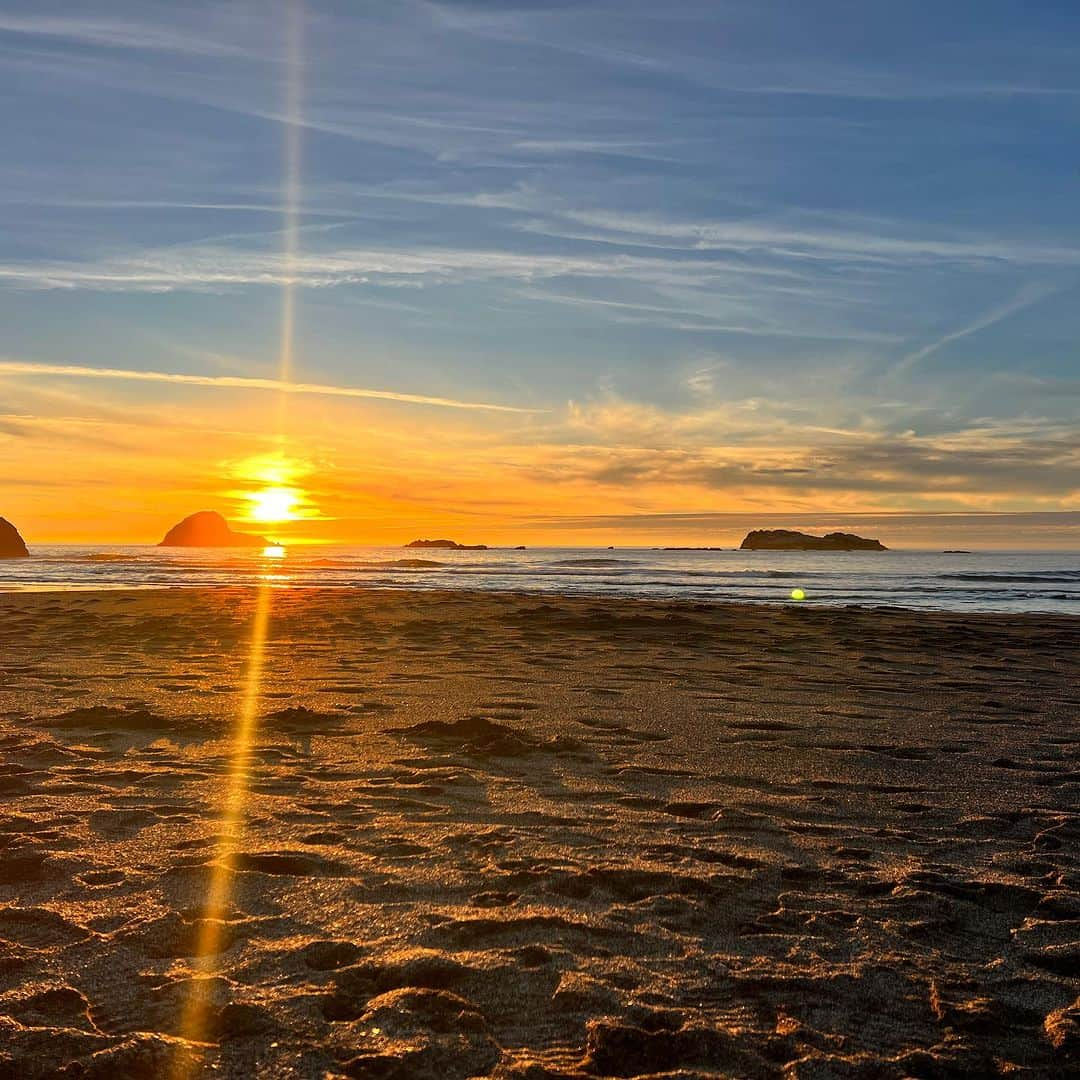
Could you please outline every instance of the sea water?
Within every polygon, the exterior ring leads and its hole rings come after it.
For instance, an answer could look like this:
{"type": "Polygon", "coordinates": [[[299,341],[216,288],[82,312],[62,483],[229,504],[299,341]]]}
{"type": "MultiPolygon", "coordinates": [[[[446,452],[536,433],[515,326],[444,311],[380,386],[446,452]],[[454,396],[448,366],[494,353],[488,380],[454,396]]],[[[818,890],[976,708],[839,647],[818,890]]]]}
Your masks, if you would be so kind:
{"type": "Polygon", "coordinates": [[[262,549],[186,549],[131,546],[35,545],[30,558],[0,561],[0,591],[25,591],[269,584],[280,587],[425,588],[714,601],[886,606],[967,611],[1027,611],[1080,613],[1080,552],[983,551],[951,554],[935,551],[897,550],[882,552],[751,552],[735,550],[668,550],[648,548],[544,548],[468,551],[341,546],[300,546],[265,554],[262,549]],[[792,600],[794,590],[801,590],[805,599],[792,600]]]}

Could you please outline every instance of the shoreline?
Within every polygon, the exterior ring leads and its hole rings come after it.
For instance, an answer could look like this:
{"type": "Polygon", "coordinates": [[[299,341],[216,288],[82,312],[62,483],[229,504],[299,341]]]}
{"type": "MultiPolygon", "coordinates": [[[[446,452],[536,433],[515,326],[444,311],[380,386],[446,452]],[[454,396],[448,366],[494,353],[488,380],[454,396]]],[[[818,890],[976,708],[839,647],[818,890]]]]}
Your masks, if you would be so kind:
{"type": "Polygon", "coordinates": [[[442,598],[531,600],[561,602],[639,604],[663,607],[758,609],[764,611],[786,610],[864,612],[885,616],[950,616],[968,618],[1062,620],[1080,625],[1080,614],[1035,608],[1026,610],[941,607],[919,607],[864,602],[834,603],[809,596],[799,602],[787,596],[773,600],[699,597],[664,598],[606,592],[583,592],[531,591],[518,588],[463,589],[432,586],[373,584],[352,581],[339,584],[323,582],[279,582],[161,583],[34,584],[21,587],[0,582],[0,599],[41,595],[108,595],[126,593],[218,593],[233,590],[254,593],[266,588],[275,593],[380,594],[430,596],[442,598]]]}
{"type": "Polygon", "coordinates": [[[1080,1062],[1080,981],[1072,974],[1080,943],[1080,693],[1074,684],[1080,617],[395,589],[209,587],[0,595],[0,1064],[23,1076],[183,1075],[324,1077],[418,1077],[578,1080],[671,1073],[773,1077],[1064,1074],[1080,1062]]]}

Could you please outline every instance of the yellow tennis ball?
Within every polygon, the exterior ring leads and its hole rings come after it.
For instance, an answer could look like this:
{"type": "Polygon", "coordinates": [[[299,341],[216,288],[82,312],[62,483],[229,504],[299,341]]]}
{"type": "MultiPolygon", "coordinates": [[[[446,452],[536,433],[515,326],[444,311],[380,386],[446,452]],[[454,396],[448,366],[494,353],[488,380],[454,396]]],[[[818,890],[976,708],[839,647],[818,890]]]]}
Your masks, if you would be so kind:
{"type": "Polygon", "coordinates": [[[803,601],[806,597],[805,591],[801,588],[796,587],[791,591],[790,596],[793,601],[803,601]]]}

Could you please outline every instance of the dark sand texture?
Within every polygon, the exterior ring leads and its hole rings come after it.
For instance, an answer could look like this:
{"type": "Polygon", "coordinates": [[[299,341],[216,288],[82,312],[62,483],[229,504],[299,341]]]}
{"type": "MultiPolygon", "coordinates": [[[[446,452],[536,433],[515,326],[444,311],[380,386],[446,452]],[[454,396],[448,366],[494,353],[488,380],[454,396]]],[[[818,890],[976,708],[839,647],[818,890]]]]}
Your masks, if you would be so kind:
{"type": "Polygon", "coordinates": [[[341,590],[274,592],[251,759],[234,759],[256,593],[225,589],[133,593],[0,595],[0,1077],[349,1076],[372,1080],[579,1077],[1061,1077],[1080,1073],[1080,686],[1076,683],[1080,622],[1066,617],[1011,617],[341,590]],[[224,841],[218,814],[241,781],[247,792],[244,835],[224,841]]]}

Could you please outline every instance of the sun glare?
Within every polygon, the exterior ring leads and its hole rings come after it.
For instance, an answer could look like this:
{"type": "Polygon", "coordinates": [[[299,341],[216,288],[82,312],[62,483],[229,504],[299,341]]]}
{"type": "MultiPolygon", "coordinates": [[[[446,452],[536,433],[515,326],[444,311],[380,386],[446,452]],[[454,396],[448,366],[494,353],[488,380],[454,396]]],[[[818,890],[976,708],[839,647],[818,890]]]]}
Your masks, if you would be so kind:
{"type": "Polygon", "coordinates": [[[247,521],[267,524],[284,523],[319,517],[319,512],[302,482],[313,470],[311,463],[293,457],[282,451],[258,455],[227,463],[226,468],[231,476],[243,483],[226,494],[243,505],[242,516],[247,521]]]}
{"type": "Polygon", "coordinates": [[[250,520],[270,523],[291,521],[297,518],[296,510],[301,500],[301,493],[296,489],[281,487],[271,487],[246,494],[250,504],[247,515],[250,520]]]}

